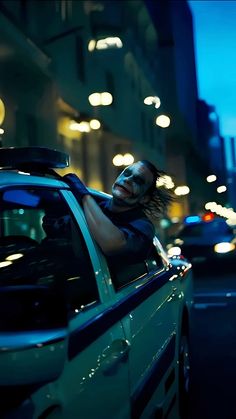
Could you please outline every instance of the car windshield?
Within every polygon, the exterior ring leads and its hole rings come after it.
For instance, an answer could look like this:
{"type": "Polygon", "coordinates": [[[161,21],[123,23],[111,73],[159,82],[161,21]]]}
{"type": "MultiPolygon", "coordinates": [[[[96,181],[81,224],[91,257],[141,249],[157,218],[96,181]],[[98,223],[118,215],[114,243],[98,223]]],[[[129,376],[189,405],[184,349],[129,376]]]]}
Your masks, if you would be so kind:
{"type": "Polygon", "coordinates": [[[231,229],[226,223],[222,222],[217,222],[213,221],[215,222],[203,223],[195,224],[186,226],[180,231],[178,236],[185,237],[196,237],[212,235],[221,235],[233,233],[231,229]]]}

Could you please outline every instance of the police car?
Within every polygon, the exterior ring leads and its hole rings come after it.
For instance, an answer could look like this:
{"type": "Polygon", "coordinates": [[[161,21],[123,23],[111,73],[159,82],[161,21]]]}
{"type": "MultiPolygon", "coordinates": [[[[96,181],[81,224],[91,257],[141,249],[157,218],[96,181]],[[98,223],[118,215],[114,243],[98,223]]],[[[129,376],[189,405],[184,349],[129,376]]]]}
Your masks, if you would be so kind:
{"type": "Polygon", "coordinates": [[[236,239],[235,228],[232,227],[221,217],[216,216],[212,213],[207,213],[201,216],[195,215],[188,216],[184,221],[184,223],[176,234],[167,245],[168,254],[171,255],[182,254],[192,263],[193,267],[196,271],[202,270],[206,272],[207,269],[221,271],[234,270],[236,258],[236,239]]]}
{"type": "MultiPolygon", "coordinates": [[[[190,373],[189,336],[192,301],[192,272],[190,263],[180,257],[168,258],[159,240],[155,236],[152,254],[148,260],[141,260],[139,264],[122,266],[122,259],[116,272],[109,271],[109,263],[90,235],[82,208],[70,189],[57,172],[69,165],[68,155],[58,151],[39,147],[25,148],[0,148],[0,372],[0,418],[5,419],[58,419],[173,418],[187,418],[190,373]]],[[[91,190],[95,199],[111,199],[108,195],[91,190]]]]}

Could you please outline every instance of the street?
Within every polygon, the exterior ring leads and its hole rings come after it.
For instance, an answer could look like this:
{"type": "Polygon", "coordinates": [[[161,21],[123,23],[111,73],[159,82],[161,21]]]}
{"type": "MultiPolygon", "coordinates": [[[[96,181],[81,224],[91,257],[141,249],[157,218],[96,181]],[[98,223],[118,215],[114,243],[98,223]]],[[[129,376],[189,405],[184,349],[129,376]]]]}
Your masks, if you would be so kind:
{"type": "Polygon", "coordinates": [[[236,274],[231,273],[226,275],[219,275],[199,277],[195,277],[194,282],[194,307],[192,327],[192,372],[193,376],[191,404],[191,419],[236,419],[236,413],[235,386],[236,374],[236,291],[236,274]]]}

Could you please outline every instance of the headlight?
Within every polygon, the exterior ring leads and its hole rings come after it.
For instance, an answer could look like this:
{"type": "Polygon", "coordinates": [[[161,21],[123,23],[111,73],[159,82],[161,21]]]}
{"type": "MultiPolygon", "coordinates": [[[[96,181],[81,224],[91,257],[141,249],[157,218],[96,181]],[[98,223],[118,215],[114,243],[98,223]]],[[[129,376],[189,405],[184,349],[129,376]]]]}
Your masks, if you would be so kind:
{"type": "Polygon", "coordinates": [[[228,242],[220,242],[222,243],[217,243],[214,247],[214,251],[217,253],[227,253],[235,249],[235,244],[228,242]]]}
{"type": "Polygon", "coordinates": [[[172,246],[174,247],[169,248],[167,252],[168,256],[170,257],[174,256],[178,256],[181,255],[181,248],[177,246],[172,246]]]}

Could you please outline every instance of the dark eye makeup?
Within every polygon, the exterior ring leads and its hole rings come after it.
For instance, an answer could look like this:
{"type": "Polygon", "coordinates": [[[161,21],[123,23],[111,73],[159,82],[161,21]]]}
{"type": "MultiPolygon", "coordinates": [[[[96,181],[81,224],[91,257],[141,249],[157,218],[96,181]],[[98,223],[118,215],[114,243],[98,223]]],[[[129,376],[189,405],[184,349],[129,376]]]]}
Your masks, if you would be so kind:
{"type": "Polygon", "coordinates": [[[124,176],[127,177],[131,175],[131,170],[130,169],[126,169],[123,173],[124,176]]]}
{"type": "MultiPolygon", "coordinates": [[[[135,183],[139,185],[143,185],[145,182],[145,180],[141,177],[137,175],[134,175],[132,176],[135,183]]],[[[127,177],[131,176],[132,174],[132,170],[128,169],[126,169],[123,173],[124,176],[127,177]]]]}
{"type": "Polygon", "coordinates": [[[144,179],[138,176],[134,175],[133,178],[136,184],[141,185],[143,185],[145,183],[144,179]]]}

